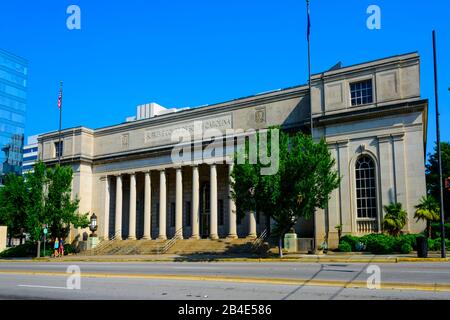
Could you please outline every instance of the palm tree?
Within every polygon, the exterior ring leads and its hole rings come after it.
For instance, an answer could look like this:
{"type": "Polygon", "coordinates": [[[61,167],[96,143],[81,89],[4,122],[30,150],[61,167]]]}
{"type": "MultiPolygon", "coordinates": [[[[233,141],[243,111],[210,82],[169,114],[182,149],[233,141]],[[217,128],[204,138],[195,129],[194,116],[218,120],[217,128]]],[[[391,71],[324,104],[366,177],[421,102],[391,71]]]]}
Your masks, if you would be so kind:
{"type": "Polygon", "coordinates": [[[391,235],[398,236],[403,228],[406,224],[407,220],[407,212],[402,209],[402,203],[392,203],[389,205],[384,207],[386,214],[383,221],[383,229],[391,235]]]}
{"type": "Polygon", "coordinates": [[[440,209],[439,205],[435,199],[430,195],[426,195],[428,196],[423,196],[420,200],[419,204],[415,207],[416,209],[414,217],[417,221],[422,220],[426,220],[427,225],[426,228],[426,235],[431,238],[431,221],[438,221],[440,218],[440,209]]]}

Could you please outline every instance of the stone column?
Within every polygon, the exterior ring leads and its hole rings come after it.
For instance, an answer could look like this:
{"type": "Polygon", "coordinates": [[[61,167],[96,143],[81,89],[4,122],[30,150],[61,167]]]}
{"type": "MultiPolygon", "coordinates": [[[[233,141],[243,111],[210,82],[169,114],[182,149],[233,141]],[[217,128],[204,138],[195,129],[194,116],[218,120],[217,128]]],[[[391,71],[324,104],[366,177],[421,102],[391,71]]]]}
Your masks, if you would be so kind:
{"type": "Polygon", "coordinates": [[[257,236],[256,218],[255,212],[254,211],[250,211],[248,214],[249,218],[249,232],[248,237],[251,238],[256,238],[257,236]]]}
{"type": "MultiPolygon", "coordinates": [[[[340,212],[342,227],[342,235],[349,234],[353,232],[357,232],[356,219],[356,213],[351,200],[352,198],[352,193],[350,184],[349,168],[350,158],[348,140],[339,140],[337,144],[339,174],[341,178],[339,193],[340,212]]],[[[315,223],[315,232],[316,230],[315,238],[315,242],[320,245],[323,241],[324,230],[320,230],[323,224],[319,219],[315,223]]],[[[354,171],[354,167],[350,169],[354,171]]]]}
{"type": "Polygon", "coordinates": [[[210,167],[210,239],[218,239],[218,212],[217,207],[218,203],[217,196],[217,171],[216,164],[211,164],[210,167]]]}
{"type": "Polygon", "coordinates": [[[104,212],[104,220],[103,239],[105,240],[109,240],[109,224],[110,204],[110,188],[109,177],[107,176],[103,179],[105,179],[105,193],[104,212]]]}
{"type": "Polygon", "coordinates": [[[161,170],[160,173],[160,194],[159,215],[159,234],[158,239],[162,239],[163,240],[167,239],[166,232],[166,179],[166,175],[165,170],[161,170]]]}
{"type": "Polygon", "coordinates": [[[146,171],[145,176],[144,197],[144,229],[143,240],[150,240],[151,238],[151,173],[146,171]]]}
{"type": "MultiPolygon", "coordinates": [[[[327,220],[327,227],[326,229],[328,233],[328,248],[337,248],[339,244],[339,235],[338,231],[335,227],[341,224],[341,219],[339,207],[339,188],[335,188],[331,193],[327,208],[324,212],[325,212],[327,220]]],[[[333,167],[334,170],[339,170],[338,166],[339,162],[338,153],[338,147],[336,143],[328,145],[328,149],[331,154],[332,158],[335,159],[335,164],[333,167]]]]}
{"type": "Polygon", "coordinates": [[[116,200],[115,207],[116,205],[115,212],[115,239],[118,240],[122,240],[122,197],[123,199],[122,190],[122,178],[119,174],[116,178],[116,200]]]}
{"type": "Polygon", "coordinates": [[[182,228],[183,218],[182,212],[183,206],[183,201],[182,194],[183,190],[182,173],[182,168],[180,168],[182,167],[176,168],[176,200],[175,221],[175,232],[178,232],[178,238],[182,239],[183,237],[183,232],[182,228]]]}
{"type": "Polygon", "coordinates": [[[198,167],[196,164],[194,167],[193,165],[192,184],[192,212],[191,216],[192,233],[191,238],[194,239],[199,239],[199,210],[200,212],[199,203],[199,174],[198,167]]]}
{"type": "MultiPolygon", "coordinates": [[[[408,208],[408,204],[407,181],[408,178],[405,161],[405,149],[404,136],[403,132],[398,134],[392,134],[394,160],[393,158],[394,172],[394,177],[396,197],[396,201],[402,204],[404,209],[408,212],[414,211],[414,207],[408,208]]],[[[404,226],[403,231],[409,232],[410,228],[410,224],[412,219],[407,219],[406,225],[404,226]]]]}
{"type": "Polygon", "coordinates": [[[231,184],[233,180],[231,174],[233,170],[233,164],[229,164],[228,168],[229,172],[228,194],[229,200],[228,206],[229,226],[228,238],[232,239],[236,239],[237,237],[237,227],[236,208],[236,204],[234,200],[232,199],[231,192],[232,191],[231,184]]]}
{"type": "Polygon", "coordinates": [[[135,173],[131,173],[133,174],[130,174],[130,197],[129,218],[129,233],[128,240],[136,240],[136,177],[135,173]]]}

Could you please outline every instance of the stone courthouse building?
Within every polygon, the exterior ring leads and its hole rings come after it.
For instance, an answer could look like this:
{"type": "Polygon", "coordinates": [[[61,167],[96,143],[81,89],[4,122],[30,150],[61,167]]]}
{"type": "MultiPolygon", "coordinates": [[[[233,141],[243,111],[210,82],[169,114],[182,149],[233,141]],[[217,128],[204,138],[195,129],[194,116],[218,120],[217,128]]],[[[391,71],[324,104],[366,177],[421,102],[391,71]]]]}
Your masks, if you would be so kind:
{"type": "MultiPolygon", "coordinates": [[[[91,212],[98,216],[99,236],[104,239],[169,239],[177,233],[185,238],[216,238],[258,236],[266,227],[265,217],[249,212],[244,219],[236,219],[236,206],[230,198],[229,175],[232,164],[208,158],[185,165],[174,164],[171,159],[171,152],[175,143],[169,138],[175,129],[192,127],[195,121],[202,121],[203,128],[215,128],[225,134],[228,129],[260,129],[278,125],[288,132],[304,131],[309,133],[311,115],[308,85],[303,85],[195,108],[170,110],[155,104],[138,106],[138,115],[121,124],[95,129],[80,127],[62,130],[62,145],[58,144],[58,131],[39,135],[39,158],[49,165],[57,163],[58,153],[62,152],[61,162],[74,168],[73,192],[80,200],[80,213],[91,212]]],[[[315,139],[325,138],[342,180],[338,189],[333,192],[327,209],[318,211],[311,221],[299,221],[297,229],[300,238],[314,238],[317,245],[327,240],[330,247],[336,247],[338,239],[336,225],[342,225],[342,233],[358,235],[381,231],[384,205],[399,201],[407,211],[409,219],[404,232],[421,232],[425,226],[413,218],[415,205],[426,192],[424,167],[426,146],[428,101],[420,96],[420,59],[418,53],[410,53],[346,67],[338,67],[312,76],[312,116],[315,139]]],[[[224,148],[226,155],[232,155],[235,148],[224,148]]],[[[73,230],[71,237],[76,236],[81,230],[73,230]]]]}

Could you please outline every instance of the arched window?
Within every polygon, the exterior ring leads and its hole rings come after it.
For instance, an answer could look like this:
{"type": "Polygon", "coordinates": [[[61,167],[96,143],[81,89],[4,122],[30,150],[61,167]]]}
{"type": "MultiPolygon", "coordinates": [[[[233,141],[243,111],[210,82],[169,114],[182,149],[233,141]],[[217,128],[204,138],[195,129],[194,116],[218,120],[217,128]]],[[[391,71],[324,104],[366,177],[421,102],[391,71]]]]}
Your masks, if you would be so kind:
{"type": "Polygon", "coordinates": [[[377,218],[377,202],[376,187],[375,164],[372,158],[366,155],[362,155],[356,162],[355,170],[356,172],[356,188],[357,210],[357,218],[377,218]]]}

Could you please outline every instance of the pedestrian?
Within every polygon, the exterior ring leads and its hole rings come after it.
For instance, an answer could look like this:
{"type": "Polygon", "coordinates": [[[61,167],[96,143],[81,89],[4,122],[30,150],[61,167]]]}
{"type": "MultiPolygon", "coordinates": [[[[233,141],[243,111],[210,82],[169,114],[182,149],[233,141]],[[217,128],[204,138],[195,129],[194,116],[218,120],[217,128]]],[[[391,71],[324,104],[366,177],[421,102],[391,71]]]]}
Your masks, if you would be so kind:
{"type": "Polygon", "coordinates": [[[60,257],[64,257],[64,242],[62,238],[61,238],[59,242],[59,251],[60,257]]]}
{"type": "Polygon", "coordinates": [[[54,245],[54,256],[55,258],[58,257],[59,253],[58,254],[59,248],[59,241],[58,236],[55,240],[54,245]]]}

